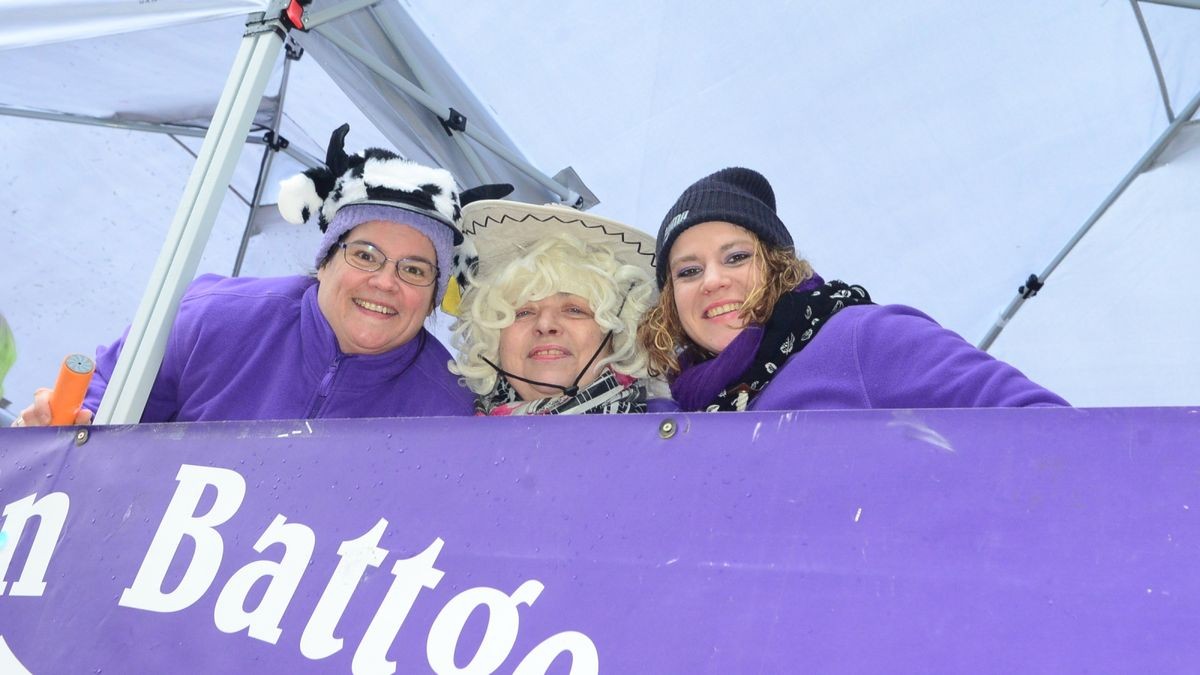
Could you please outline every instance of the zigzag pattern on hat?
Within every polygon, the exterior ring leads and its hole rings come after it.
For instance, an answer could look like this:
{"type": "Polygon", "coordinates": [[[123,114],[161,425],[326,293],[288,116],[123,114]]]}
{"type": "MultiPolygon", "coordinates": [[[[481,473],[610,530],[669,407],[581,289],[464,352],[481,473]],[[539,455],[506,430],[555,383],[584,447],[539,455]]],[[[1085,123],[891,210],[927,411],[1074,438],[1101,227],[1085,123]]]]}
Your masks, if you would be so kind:
{"type": "Polygon", "coordinates": [[[602,223],[590,223],[583,218],[571,219],[566,219],[558,215],[540,217],[534,214],[527,214],[520,217],[505,214],[500,219],[488,214],[481,222],[473,221],[469,224],[463,223],[463,233],[473,235],[481,228],[485,228],[492,224],[500,224],[506,222],[522,223],[530,219],[543,223],[554,221],[559,221],[565,224],[578,225],[585,228],[601,232],[608,236],[618,238],[622,243],[636,248],[638,254],[648,256],[654,265],[654,252],[647,249],[643,242],[626,236],[626,231],[611,229],[602,223]]]}
{"type": "Polygon", "coordinates": [[[568,225],[577,225],[589,230],[600,232],[619,241],[623,244],[632,247],[639,255],[648,257],[650,266],[655,265],[655,254],[645,242],[627,236],[626,230],[620,229],[611,229],[603,223],[593,223],[583,218],[567,218],[560,214],[541,217],[535,214],[530,213],[519,216],[504,213],[499,217],[488,214],[480,221],[470,219],[462,223],[463,233],[467,236],[464,243],[458,247],[454,256],[451,272],[452,277],[456,278],[461,288],[466,289],[469,285],[466,275],[468,270],[476,270],[479,262],[479,256],[471,238],[481,229],[486,229],[491,225],[500,225],[506,223],[524,223],[531,220],[541,223],[558,222],[568,225]]]}

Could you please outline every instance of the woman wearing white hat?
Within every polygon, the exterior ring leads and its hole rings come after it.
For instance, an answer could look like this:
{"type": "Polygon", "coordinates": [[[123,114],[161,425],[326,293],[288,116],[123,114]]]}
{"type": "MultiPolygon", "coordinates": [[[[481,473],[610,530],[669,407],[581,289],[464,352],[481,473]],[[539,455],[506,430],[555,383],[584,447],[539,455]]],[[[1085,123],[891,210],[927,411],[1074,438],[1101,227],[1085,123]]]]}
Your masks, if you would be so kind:
{"type": "Polygon", "coordinates": [[[477,395],[477,415],[513,415],[651,412],[675,409],[670,399],[660,397],[646,373],[647,359],[635,336],[640,317],[654,301],[653,265],[654,238],[626,225],[561,206],[540,206],[490,199],[463,207],[464,252],[473,248],[478,256],[467,259],[457,280],[467,288],[458,307],[452,343],[460,354],[451,367],[477,395]]]}

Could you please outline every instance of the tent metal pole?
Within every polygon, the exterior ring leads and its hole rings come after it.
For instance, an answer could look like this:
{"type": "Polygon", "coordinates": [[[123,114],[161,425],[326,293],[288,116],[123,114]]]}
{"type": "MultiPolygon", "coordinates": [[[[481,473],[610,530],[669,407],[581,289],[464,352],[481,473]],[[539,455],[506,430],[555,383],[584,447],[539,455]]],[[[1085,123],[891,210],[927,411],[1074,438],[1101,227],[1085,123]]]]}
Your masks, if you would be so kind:
{"type": "MultiPolygon", "coordinates": [[[[249,241],[252,235],[256,213],[261,201],[276,150],[274,146],[265,144],[254,191],[249,204],[249,211],[231,276],[238,277],[244,261],[249,241]]],[[[275,142],[279,143],[279,128],[286,95],[292,60],[290,54],[284,58],[276,108],[272,117],[270,132],[275,142]]]]}
{"type": "Polygon", "coordinates": [[[254,115],[257,110],[283,42],[285,30],[278,17],[288,0],[272,0],[267,12],[251,14],[233,66],[146,291],[139,306],[96,416],[96,424],[128,424],[139,422],[161,363],[167,340],[183,292],[194,275],[254,115]]]}
{"type": "MultiPolygon", "coordinates": [[[[437,101],[426,92],[393,71],[383,62],[346,38],[327,27],[315,29],[318,33],[338,46],[344,52],[375,72],[419,103],[443,119],[449,119],[451,109],[437,101]]],[[[559,197],[565,204],[574,205],[580,198],[579,194],[548,177],[509,149],[476,127],[468,125],[467,130],[463,133],[488,149],[559,197]]]]}
{"type": "MultiPolygon", "coordinates": [[[[398,58],[413,70],[417,85],[424,89],[428,87],[427,82],[431,81],[430,75],[424,63],[413,54],[406,41],[402,39],[400,32],[388,16],[382,16],[373,5],[366,10],[388,38],[392,46],[396,49],[398,58]]],[[[476,182],[481,183],[491,183],[495,180],[483,164],[474,148],[459,134],[451,133],[450,136],[462,153],[476,175],[476,182]]]]}
{"type": "Polygon", "coordinates": [[[184,125],[131,121],[98,118],[69,113],[35,110],[0,104],[0,115],[28,118],[59,122],[64,122],[117,129],[141,131],[183,136],[202,137],[206,132],[206,128],[184,125]]]}
{"type": "MultiPolygon", "coordinates": [[[[1065,258],[1140,174],[1148,169],[1177,134],[1200,109],[1200,93],[1198,93],[1162,133],[1114,189],[1103,201],[1037,278],[1043,284],[1065,258]]],[[[979,349],[986,351],[990,348],[1004,328],[1024,303],[1027,298],[1024,293],[1018,292],[978,345],[979,349]]]]}
{"type": "MultiPolygon", "coordinates": [[[[59,122],[63,122],[121,130],[127,130],[176,136],[204,138],[208,128],[164,123],[152,123],[123,120],[104,119],[75,114],[27,109],[0,104],[0,116],[10,116],[59,122]]],[[[312,168],[323,166],[323,162],[304,150],[290,146],[280,150],[307,167],[312,168]]],[[[262,138],[248,134],[244,143],[263,145],[267,144],[262,138]]]]}
{"type": "Polygon", "coordinates": [[[1149,53],[1166,114],[1168,123],[1174,122],[1174,113],[1171,107],[1169,95],[1161,65],[1148,28],[1140,8],[1139,0],[1129,0],[1149,53]]]}
{"type": "Polygon", "coordinates": [[[316,168],[324,166],[324,162],[316,157],[307,152],[290,145],[279,151],[291,157],[308,168],[316,168]]]}
{"type": "Polygon", "coordinates": [[[1137,0],[1143,2],[1162,5],[1193,9],[1200,9],[1200,0],[1137,0]]]}

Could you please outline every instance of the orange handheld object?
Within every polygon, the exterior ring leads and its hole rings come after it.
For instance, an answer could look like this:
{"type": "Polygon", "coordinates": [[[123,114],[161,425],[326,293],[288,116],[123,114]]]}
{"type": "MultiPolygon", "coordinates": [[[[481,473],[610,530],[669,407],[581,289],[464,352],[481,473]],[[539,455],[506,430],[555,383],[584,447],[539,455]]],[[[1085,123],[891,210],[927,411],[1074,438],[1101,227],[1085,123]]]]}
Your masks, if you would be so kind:
{"type": "Polygon", "coordinates": [[[94,371],[94,364],[91,358],[81,354],[72,354],[65,359],[61,367],[53,393],[50,400],[51,418],[50,424],[54,426],[73,425],[84,398],[94,371]]]}

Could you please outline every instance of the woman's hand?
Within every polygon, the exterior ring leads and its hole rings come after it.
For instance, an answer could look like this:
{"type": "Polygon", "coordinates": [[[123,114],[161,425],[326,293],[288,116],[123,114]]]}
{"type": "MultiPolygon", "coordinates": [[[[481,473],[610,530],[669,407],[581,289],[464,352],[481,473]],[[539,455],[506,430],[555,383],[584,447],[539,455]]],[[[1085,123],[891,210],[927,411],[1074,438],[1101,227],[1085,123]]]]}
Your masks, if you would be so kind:
{"type": "MultiPolygon", "coordinates": [[[[51,417],[50,401],[54,390],[47,388],[40,388],[35,391],[33,403],[22,411],[16,420],[12,423],[11,427],[32,426],[46,426],[50,424],[51,417]]],[[[93,419],[93,413],[85,408],[81,408],[76,415],[74,425],[86,425],[91,423],[93,419]]]]}

